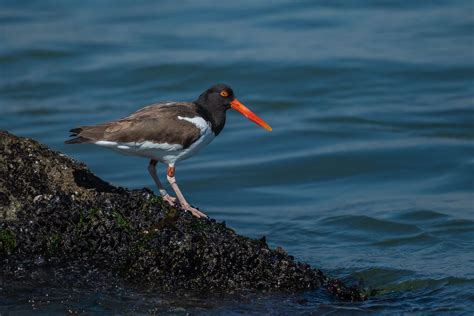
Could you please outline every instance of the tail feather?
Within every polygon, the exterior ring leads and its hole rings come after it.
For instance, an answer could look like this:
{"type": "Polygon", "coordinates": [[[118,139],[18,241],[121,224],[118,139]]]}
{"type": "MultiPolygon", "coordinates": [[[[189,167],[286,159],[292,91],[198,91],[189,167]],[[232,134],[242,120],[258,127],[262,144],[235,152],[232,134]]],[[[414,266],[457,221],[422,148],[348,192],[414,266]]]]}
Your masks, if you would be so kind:
{"type": "Polygon", "coordinates": [[[100,124],[102,125],[83,126],[71,129],[70,132],[71,133],[70,137],[75,137],[65,141],[65,144],[72,144],[89,143],[93,143],[103,138],[105,131],[108,126],[104,124],[100,124]]]}
{"type": "MultiPolygon", "coordinates": [[[[85,143],[89,143],[92,141],[88,139],[80,136],[65,141],[65,144],[76,144],[85,143]]],[[[74,136],[76,135],[71,135],[71,137],[74,136]]]]}
{"type": "Polygon", "coordinates": [[[83,129],[81,128],[83,127],[76,127],[78,128],[74,128],[70,130],[70,133],[72,133],[71,137],[72,136],[76,136],[81,133],[83,129]]]}

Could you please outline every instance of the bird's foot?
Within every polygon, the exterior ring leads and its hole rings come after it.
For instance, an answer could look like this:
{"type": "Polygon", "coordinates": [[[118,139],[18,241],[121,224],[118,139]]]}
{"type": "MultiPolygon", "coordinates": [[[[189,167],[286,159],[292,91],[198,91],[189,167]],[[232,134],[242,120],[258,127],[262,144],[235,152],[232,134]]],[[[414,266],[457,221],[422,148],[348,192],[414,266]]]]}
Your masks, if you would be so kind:
{"type": "Polygon", "coordinates": [[[208,216],[204,213],[195,208],[194,208],[189,205],[183,205],[183,209],[186,211],[187,211],[191,212],[193,216],[200,218],[208,218],[208,216]]]}
{"type": "Polygon", "coordinates": [[[169,205],[173,207],[176,206],[176,201],[177,201],[176,197],[173,197],[168,194],[167,194],[163,196],[162,197],[163,201],[166,201],[169,205]]]}

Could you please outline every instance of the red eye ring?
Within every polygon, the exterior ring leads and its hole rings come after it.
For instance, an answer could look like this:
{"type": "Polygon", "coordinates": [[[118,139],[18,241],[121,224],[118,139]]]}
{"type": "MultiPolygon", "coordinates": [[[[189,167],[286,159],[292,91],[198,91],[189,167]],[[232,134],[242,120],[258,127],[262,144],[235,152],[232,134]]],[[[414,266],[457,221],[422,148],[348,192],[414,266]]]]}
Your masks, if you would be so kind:
{"type": "Polygon", "coordinates": [[[225,90],[224,90],[220,92],[220,96],[224,97],[228,97],[229,95],[229,93],[225,90]]]}

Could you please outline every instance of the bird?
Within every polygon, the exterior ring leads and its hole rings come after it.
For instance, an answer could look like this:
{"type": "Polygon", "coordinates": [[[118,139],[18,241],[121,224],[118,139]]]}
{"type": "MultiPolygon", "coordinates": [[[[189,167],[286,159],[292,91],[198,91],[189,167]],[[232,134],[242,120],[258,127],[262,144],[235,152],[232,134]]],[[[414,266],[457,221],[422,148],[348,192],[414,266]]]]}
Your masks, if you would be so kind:
{"type": "Polygon", "coordinates": [[[194,102],[165,102],[155,103],[142,108],[128,116],[120,119],[95,125],[81,126],[71,129],[71,138],[65,141],[66,144],[93,144],[111,149],[121,154],[137,156],[149,159],[148,171],[156,186],[163,200],[170,205],[176,207],[180,205],[182,209],[199,218],[207,218],[206,214],[191,206],[185,198],[178,185],[175,177],[176,163],[194,155],[221,133],[225,124],[227,110],[233,109],[268,131],[273,131],[270,126],[236,98],[232,89],[228,84],[218,83],[205,90],[194,102]],[[167,165],[167,179],[176,196],[170,195],[162,184],[157,175],[156,167],[159,162],[167,165]]]}

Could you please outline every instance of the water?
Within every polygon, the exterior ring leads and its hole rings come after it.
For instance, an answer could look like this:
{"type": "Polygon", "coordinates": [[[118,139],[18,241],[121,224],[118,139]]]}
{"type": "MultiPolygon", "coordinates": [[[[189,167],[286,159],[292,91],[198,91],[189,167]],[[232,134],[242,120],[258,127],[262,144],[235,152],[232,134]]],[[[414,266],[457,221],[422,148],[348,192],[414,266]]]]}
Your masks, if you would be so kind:
{"type": "Polygon", "coordinates": [[[27,312],[35,309],[45,312],[83,311],[87,313],[124,312],[214,313],[218,314],[317,313],[432,313],[461,314],[474,312],[474,105],[474,6],[472,1],[325,1],[317,4],[312,1],[233,2],[113,1],[56,2],[52,1],[1,1],[0,15],[0,127],[22,136],[32,137],[85,163],[99,176],[116,185],[134,188],[153,187],[144,159],[122,156],[94,146],[64,146],[70,127],[116,119],[154,101],[193,100],[206,88],[215,82],[229,82],[240,99],[273,126],[273,133],[265,132],[236,113],[230,113],[223,133],[199,155],[177,165],[177,178],[188,199],[218,220],[222,220],[242,234],[257,238],[265,235],[272,246],[282,245],[292,255],[338,277],[351,276],[363,281],[365,287],[380,289],[380,295],[364,303],[342,304],[317,291],[291,296],[265,295],[243,299],[217,296],[185,299],[138,291],[122,286],[101,291],[22,284],[0,291],[0,314],[9,311],[27,312]]]}

